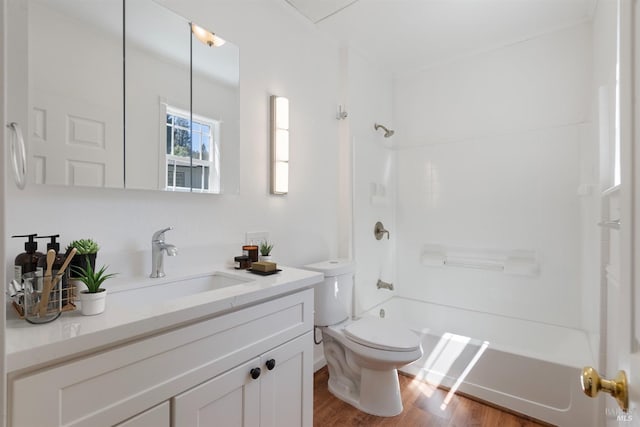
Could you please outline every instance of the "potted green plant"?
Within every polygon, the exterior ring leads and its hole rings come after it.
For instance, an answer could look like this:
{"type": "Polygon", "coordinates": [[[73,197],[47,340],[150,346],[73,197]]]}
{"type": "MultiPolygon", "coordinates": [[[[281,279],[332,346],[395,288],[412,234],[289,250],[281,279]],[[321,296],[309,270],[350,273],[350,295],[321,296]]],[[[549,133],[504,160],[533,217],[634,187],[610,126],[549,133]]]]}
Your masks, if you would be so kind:
{"type": "Polygon", "coordinates": [[[259,247],[260,255],[260,260],[263,261],[271,261],[271,252],[274,246],[274,245],[270,243],[266,240],[265,240],[260,243],[259,247]]]}
{"type": "Polygon", "coordinates": [[[102,313],[105,309],[106,305],[106,290],[100,286],[108,279],[115,276],[117,273],[106,274],[107,266],[102,266],[97,272],[92,268],[88,259],[86,262],[86,268],[79,267],[76,272],[78,275],[77,280],[83,283],[87,289],[79,291],[79,299],[81,303],[81,311],[83,315],[94,315],[102,313]]]}
{"type": "Polygon", "coordinates": [[[88,238],[88,239],[73,240],[66,248],[67,255],[73,247],[77,249],[76,255],[71,262],[70,275],[73,279],[80,274],[80,269],[86,270],[88,262],[90,265],[92,270],[95,270],[95,265],[98,249],[99,251],[99,245],[92,239],[88,238]]]}

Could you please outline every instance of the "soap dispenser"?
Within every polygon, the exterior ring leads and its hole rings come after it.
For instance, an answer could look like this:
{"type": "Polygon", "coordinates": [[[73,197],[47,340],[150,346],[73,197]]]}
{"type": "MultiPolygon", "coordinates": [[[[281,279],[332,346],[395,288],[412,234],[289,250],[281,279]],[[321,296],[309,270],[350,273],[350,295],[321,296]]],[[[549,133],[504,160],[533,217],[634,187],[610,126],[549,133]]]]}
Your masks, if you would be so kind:
{"type": "MultiPolygon", "coordinates": [[[[50,249],[55,251],[55,257],[52,266],[52,273],[60,270],[65,262],[65,254],[60,253],[60,245],[57,240],[60,235],[56,234],[57,235],[43,236],[37,236],[37,238],[49,238],[50,242],[47,245],[47,253],[50,249]]],[[[70,302],[68,275],[69,274],[63,274],[59,282],[60,290],[61,305],[64,306],[70,302]]],[[[38,259],[38,267],[46,271],[47,265],[47,257],[46,253],[38,259]]],[[[68,273],[68,269],[65,271],[68,273]]]]}
{"type": "MultiPolygon", "coordinates": [[[[59,252],[60,248],[60,244],[57,241],[60,235],[56,234],[57,235],[43,236],[38,236],[35,238],[49,238],[50,242],[47,245],[47,252],[53,249],[56,253],[54,261],[52,267],[53,270],[59,270],[64,262],[64,255],[59,252]]],[[[46,253],[38,259],[38,267],[44,270],[47,266],[46,253]]]]}
{"type": "Polygon", "coordinates": [[[27,235],[13,235],[12,238],[28,238],[28,241],[24,243],[25,252],[21,253],[15,258],[14,267],[14,278],[19,284],[21,281],[22,275],[27,273],[36,271],[38,269],[37,265],[40,258],[45,255],[37,251],[38,243],[33,239],[36,238],[37,234],[29,234],[27,235]]]}

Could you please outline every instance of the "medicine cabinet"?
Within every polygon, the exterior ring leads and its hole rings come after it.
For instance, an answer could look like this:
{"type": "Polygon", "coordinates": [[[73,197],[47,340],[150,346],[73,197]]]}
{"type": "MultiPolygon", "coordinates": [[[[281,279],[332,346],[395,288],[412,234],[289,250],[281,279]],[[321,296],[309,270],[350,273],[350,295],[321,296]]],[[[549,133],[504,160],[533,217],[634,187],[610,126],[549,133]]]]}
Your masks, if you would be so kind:
{"type": "Polygon", "coordinates": [[[9,121],[22,124],[27,154],[27,180],[29,184],[78,186],[213,193],[238,193],[239,183],[239,48],[228,40],[218,46],[201,41],[193,34],[191,21],[151,0],[126,0],[122,2],[110,0],[10,0],[8,25],[9,85],[9,121]]]}

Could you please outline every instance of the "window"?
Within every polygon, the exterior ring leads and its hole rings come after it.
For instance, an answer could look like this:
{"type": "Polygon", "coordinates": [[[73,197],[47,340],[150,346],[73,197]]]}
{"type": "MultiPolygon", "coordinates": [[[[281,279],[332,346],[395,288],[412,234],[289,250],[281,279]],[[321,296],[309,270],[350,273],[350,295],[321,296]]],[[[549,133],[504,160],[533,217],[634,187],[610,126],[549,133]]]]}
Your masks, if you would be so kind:
{"type": "Polygon", "coordinates": [[[220,152],[219,148],[220,122],[215,120],[199,116],[193,116],[193,123],[190,123],[189,113],[167,105],[166,120],[166,189],[176,191],[194,191],[220,193],[220,152]]]}

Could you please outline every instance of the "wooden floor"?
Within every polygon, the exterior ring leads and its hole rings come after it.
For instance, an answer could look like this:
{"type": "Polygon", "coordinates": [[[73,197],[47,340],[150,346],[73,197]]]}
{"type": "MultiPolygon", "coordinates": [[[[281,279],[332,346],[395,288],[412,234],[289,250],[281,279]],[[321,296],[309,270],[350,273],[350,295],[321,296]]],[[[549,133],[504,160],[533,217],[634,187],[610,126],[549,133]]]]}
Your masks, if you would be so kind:
{"type": "Polygon", "coordinates": [[[544,425],[486,405],[462,396],[455,395],[445,404],[448,392],[425,383],[403,375],[399,375],[404,410],[400,415],[393,417],[378,417],[364,413],[333,396],[327,389],[328,371],[325,366],[314,375],[314,427],[345,426],[364,426],[368,427],[385,426],[415,427],[424,426],[435,427],[452,426],[461,427],[465,426],[538,427],[544,425]]]}

